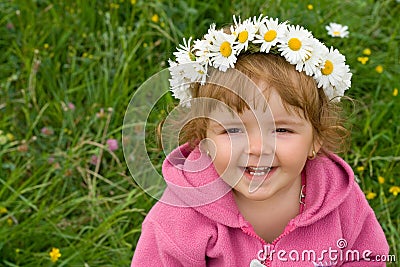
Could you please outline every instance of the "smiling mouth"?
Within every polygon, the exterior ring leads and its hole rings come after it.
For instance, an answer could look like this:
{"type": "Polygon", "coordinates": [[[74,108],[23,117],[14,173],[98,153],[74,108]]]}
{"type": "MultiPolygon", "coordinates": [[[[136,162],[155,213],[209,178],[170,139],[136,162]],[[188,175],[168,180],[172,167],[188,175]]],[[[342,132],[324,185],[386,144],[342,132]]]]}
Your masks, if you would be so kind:
{"type": "Polygon", "coordinates": [[[263,167],[265,166],[259,167],[255,167],[249,166],[244,168],[245,172],[248,173],[253,176],[264,176],[270,172],[273,168],[274,167],[263,167]]]}

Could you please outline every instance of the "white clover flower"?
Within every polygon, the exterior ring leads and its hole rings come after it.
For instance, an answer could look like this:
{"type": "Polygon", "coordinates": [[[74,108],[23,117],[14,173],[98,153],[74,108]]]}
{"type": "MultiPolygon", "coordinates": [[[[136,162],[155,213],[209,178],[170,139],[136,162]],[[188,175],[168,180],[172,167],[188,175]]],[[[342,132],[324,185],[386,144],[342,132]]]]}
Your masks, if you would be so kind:
{"type": "Polygon", "coordinates": [[[263,23],[260,24],[259,29],[259,34],[255,35],[255,40],[252,42],[255,44],[261,43],[260,52],[262,52],[269,53],[270,49],[274,46],[279,42],[281,42],[285,35],[287,28],[286,22],[282,23],[278,23],[278,19],[273,20],[275,19],[269,18],[271,19],[265,19],[264,18],[263,23]]]}
{"type": "Polygon", "coordinates": [[[211,61],[213,66],[221,71],[225,72],[229,68],[234,68],[234,64],[235,64],[237,59],[236,55],[235,46],[235,41],[236,37],[233,35],[225,34],[222,30],[214,32],[214,39],[211,43],[210,48],[211,61]]]}
{"type": "Polygon", "coordinates": [[[312,35],[309,31],[298,25],[294,26],[290,25],[283,40],[281,44],[278,44],[278,49],[281,53],[281,55],[285,57],[287,61],[293,64],[297,64],[303,61],[308,57],[310,57],[313,50],[312,43],[312,35]]]}
{"type": "Polygon", "coordinates": [[[327,53],[329,52],[328,48],[316,38],[311,38],[311,42],[312,50],[310,56],[306,57],[306,59],[296,64],[296,68],[299,72],[304,71],[308,76],[312,76],[316,73],[317,69],[317,68],[322,62],[322,56],[327,53]]]}
{"type": "Polygon", "coordinates": [[[348,30],[348,26],[344,26],[340,24],[334,23],[330,23],[329,25],[325,27],[328,32],[328,36],[329,35],[333,37],[338,37],[343,38],[348,37],[349,33],[348,30]]]}
{"type": "Polygon", "coordinates": [[[256,31],[256,27],[255,29],[254,25],[250,19],[244,20],[242,24],[240,21],[240,17],[239,17],[237,22],[235,16],[233,16],[234,21],[234,25],[232,26],[231,27],[231,32],[236,38],[237,39],[236,50],[238,55],[243,49],[247,50],[249,42],[253,41],[256,31]]]}
{"type": "Polygon", "coordinates": [[[344,91],[348,89],[351,85],[351,78],[352,74],[350,72],[349,66],[345,64],[345,58],[338,50],[331,47],[326,54],[322,55],[322,62],[315,74],[315,78],[317,82],[318,87],[324,88],[325,93],[330,99],[339,96],[343,95],[344,91]]]}

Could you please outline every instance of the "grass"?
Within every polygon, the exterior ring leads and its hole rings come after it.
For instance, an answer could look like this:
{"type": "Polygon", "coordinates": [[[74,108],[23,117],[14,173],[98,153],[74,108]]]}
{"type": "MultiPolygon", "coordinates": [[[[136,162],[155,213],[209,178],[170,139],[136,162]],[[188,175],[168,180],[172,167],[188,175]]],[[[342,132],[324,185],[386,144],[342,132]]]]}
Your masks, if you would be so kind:
{"type": "MultiPolygon", "coordinates": [[[[354,104],[347,102],[346,107],[352,131],[352,138],[349,153],[341,154],[353,168],[386,234],[391,250],[398,258],[400,253],[400,195],[396,195],[396,186],[400,186],[400,145],[397,139],[400,135],[400,96],[395,93],[395,88],[400,89],[399,72],[400,23],[397,19],[400,14],[400,4],[393,0],[315,1],[266,1],[262,4],[254,0],[209,2],[193,1],[140,1],[118,0],[91,1],[3,0],[0,4],[0,251],[0,266],[128,266],[140,233],[141,222],[155,201],[135,184],[127,168],[121,146],[123,118],[130,99],[135,91],[145,80],[166,67],[166,62],[182,38],[192,35],[198,37],[206,32],[210,23],[216,22],[219,27],[231,21],[232,13],[246,17],[261,13],[305,26],[328,45],[336,46],[347,58],[354,75],[352,88],[347,94],[354,99],[354,104]],[[324,28],[330,21],[349,25],[350,37],[345,39],[329,38],[324,28]],[[365,66],[357,61],[367,47],[372,51],[365,66]],[[60,250],[61,256],[54,264],[48,255],[53,247],[60,250]],[[116,139],[120,146],[115,150],[106,144],[108,139],[116,139]],[[376,66],[382,66],[383,72],[377,73],[376,66]],[[308,4],[314,5],[312,11],[307,8],[308,4]]],[[[159,165],[163,157],[151,136],[156,125],[173,103],[170,97],[166,97],[148,119],[149,124],[148,146],[152,160],[159,165]]]]}

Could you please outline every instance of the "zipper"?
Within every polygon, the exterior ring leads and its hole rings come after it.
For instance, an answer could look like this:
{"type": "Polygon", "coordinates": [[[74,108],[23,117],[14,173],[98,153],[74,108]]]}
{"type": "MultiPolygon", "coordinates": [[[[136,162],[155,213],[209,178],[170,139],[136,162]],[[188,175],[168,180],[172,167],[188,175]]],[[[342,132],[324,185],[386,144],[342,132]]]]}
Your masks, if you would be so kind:
{"type": "Polygon", "coordinates": [[[254,232],[254,230],[250,224],[242,218],[240,219],[244,222],[244,226],[240,227],[243,232],[251,237],[255,238],[261,242],[262,244],[262,251],[263,253],[267,252],[268,254],[263,256],[265,256],[265,260],[261,261],[259,257],[260,253],[257,253],[257,260],[259,260],[261,264],[266,265],[264,266],[270,267],[273,260],[272,258],[271,260],[272,255],[270,255],[270,252],[274,250],[276,244],[284,237],[290,233],[296,228],[294,224],[294,219],[291,220],[285,228],[283,233],[276,238],[272,243],[268,243],[254,232]],[[268,247],[267,251],[264,250],[268,247]]]}
{"type": "MultiPolygon", "coordinates": [[[[285,228],[282,234],[278,236],[275,240],[273,240],[271,244],[267,243],[266,241],[256,234],[250,223],[245,220],[243,216],[240,215],[239,219],[240,219],[241,224],[245,224],[241,228],[244,233],[259,240],[262,244],[263,248],[262,247],[262,251],[265,255],[264,249],[268,248],[268,249],[265,261],[260,261],[259,257],[259,253],[257,253],[257,260],[261,262],[264,266],[270,267],[272,263],[273,259],[273,255],[270,255],[270,251],[271,252],[275,253],[274,249],[277,243],[284,237],[293,231],[296,227],[294,221],[297,216],[291,220],[290,220],[288,224],[285,228]],[[250,231],[247,229],[251,229],[250,231]]],[[[305,208],[305,202],[304,202],[306,186],[306,176],[304,171],[302,171],[301,176],[301,188],[299,201],[300,203],[300,207],[299,214],[302,214],[305,208]]]]}

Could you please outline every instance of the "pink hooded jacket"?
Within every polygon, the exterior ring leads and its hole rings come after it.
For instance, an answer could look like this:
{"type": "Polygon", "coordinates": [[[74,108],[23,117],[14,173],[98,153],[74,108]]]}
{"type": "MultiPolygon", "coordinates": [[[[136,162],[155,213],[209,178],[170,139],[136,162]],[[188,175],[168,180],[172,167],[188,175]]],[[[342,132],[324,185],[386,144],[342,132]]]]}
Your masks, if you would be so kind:
{"type": "Polygon", "coordinates": [[[131,266],[254,266],[378,266],[385,266],[385,262],[379,262],[381,255],[387,256],[389,249],[385,236],[372,210],[354,179],[354,175],[349,165],[336,155],[322,156],[307,162],[304,171],[306,178],[305,207],[302,212],[289,222],[282,234],[271,243],[267,243],[255,233],[252,227],[239,212],[231,192],[226,184],[220,179],[208,157],[203,155],[197,147],[192,151],[187,145],[183,145],[172,152],[163,163],[163,174],[168,186],[159,202],[155,204],[143,222],[141,235],[134,254],[131,266]]]}

